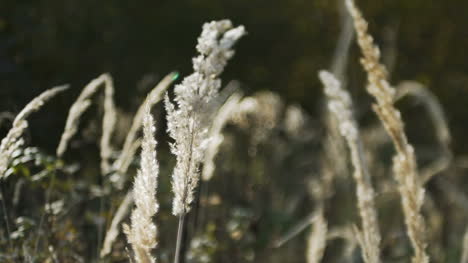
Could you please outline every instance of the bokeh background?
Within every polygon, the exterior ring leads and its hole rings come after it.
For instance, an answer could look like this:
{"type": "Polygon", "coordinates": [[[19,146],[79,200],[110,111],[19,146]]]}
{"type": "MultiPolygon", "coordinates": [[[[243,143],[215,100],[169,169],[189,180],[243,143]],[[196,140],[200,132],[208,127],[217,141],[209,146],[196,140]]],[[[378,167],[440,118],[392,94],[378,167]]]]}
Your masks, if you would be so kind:
{"type": "MultiPolygon", "coordinates": [[[[249,131],[244,134],[235,129],[227,140],[221,160],[225,161],[219,170],[224,176],[216,178],[201,190],[200,224],[191,223],[193,233],[203,232],[227,241],[212,251],[220,262],[303,262],[305,245],[302,237],[281,250],[272,250],[271,243],[311,212],[314,203],[308,193],[306,176],[319,174],[321,148],[324,140],[323,92],[317,76],[318,70],[330,68],[342,25],[339,0],[190,0],[186,1],[60,0],[0,0],[0,111],[5,118],[0,123],[0,139],[11,126],[11,119],[28,102],[43,91],[54,86],[69,83],[72,89],[54,98],[30,119],[30,126],[26,136],[28,144],[39,147],[40,153],[29,153],[41,160],[40,167],[54,166],[57,160],[47,155],[54,155],[70,106],[87,83],[102,73],[109,72],[114,79],[116,102],[120,116],[114,143],[120,145],[134,113],[150,89],[167,73],[177,70],[182,77],[192,73],[191,58],[196,54],[195,45],[203,23],[207,21],[229,18],[236,25],[243,24],[249,33],[236,45],[236,54],[222,75],[223,83],[238,79],[246,96],[265,90],[276,92],[287,105],[297,104],[306,110],[312,134],[295,141],[274,129],[272,139],[260,147],[254,158],[242,147],[249,144],[249,131]],[[233,231],[216,233],[224,223],[233,231]],[[210,206],[209,199],[222,196],[222,200],[212,200],[216,205],[210,206]],[[299,165],[308,161],[306,169],[299,165]]],[[[452,136],[453,155],[462,157],[468,154],[468,60],[466,54],[468,46],[468,0],[429,1],[425,0],[356,0],[370,24],[370,31],[381,48],[384,62],[389,68],[392,85],[404,80],[415,80],[422,83],[435,94],[444,108],[452,136]]],[[[44,229],[62,252],[66,262],[76,262],[67,256],[76,255],[84,262],[97,262],[104,227],[109,221],[126,192],[109,188],[108,181],[99,176],[98,144],[101,110],[93,106],[90,113],[85,114],[78,136],[73,141],[64,162],[71,172],[60,171],[55,184],[47,175],[35,181],[33,174],[41,170],[28,161],[16,177],[1,185],[5,196],[12,195],[21,180],[26,182],[28,194],[15,205],[13,201],[6,199],[11,218],[27,215],[33,221],[18,240],[28,245],[41,216],[45,190],[54,187],[52,199],[62,201],[63,208],[44,229]]],[[[158,158],[161,163],[161,212],[158,216],[164,227],[157,254],[163,262],[170,262],[176,221],[170,214],[171,197],[170,177],[175,158],[169,154],[162,105],[155,112],[158,123],[158,158]]],[[[459,206],[468,211],[464,198],[457,208],[438,187],[438,182],[428,184],[430,197],[443,199],[435,203],[441,214],[451,219],[442,223],[438,236],[431,237],[440,243],[440,251],[431,246],[431,252],[450,262],[458,262],[460,251],[459,243],[466,220],[459,212],[459,206]]],[[[406,262],[412,251],[405,236],[398,200],[380,196],[383,204],[380,209],[384,231],[395,234],[385,246],[384,253],[395,262],[406,262]]],[[[372,100],[365,90],[365,75],[359,63],[360,52],[353,41],[346,71],[349,89],[355,101],[356,116],[363,128],[379,124],[370,107],[372,100]]],[[[434,128],[415,100],[405,100],[397,104],[402,110],[410,140],[424,161],[425,152],[434,141],[434,128]]],[[[348,181],[336,186],[338,209],[333,208],[327,215],[331,224],[340,224],[356,216],[353,184],[348,181]]],[[[125,247],[125,237],[120,234],[114,257],[102,262],[128,262],[125,247]]],[[[388,143],[382,153],[386,171],[389,176],[392,147],[388,143]]],[[[452,184],[461,188],[468,182],[462,177],[456,177],[452,184]]],[[[333,257],[334,247],[333,243],[327,257],[333,257]]],[[[41,258],[50,257],[45,248],[41,258]]],[[[132,172],[139,166],[135,162],[132,172]]],[[[128,181],[125,190],[132,185],[128,181]]]]}
{"type": "MultiPolygon", "coordinates": [[[[254,0],[221,1],[207,0],[185,1],[157,1],[29,0],[1,0],[0,5],[0,111],[16,112],[28,101],[42,91],[55,85],[69,83],[72,89],[56,108],[66,107],[86,83],[103,72],[110,72],[114,78],[118,106],[125,111],[134,111],[139,97],[149,89],[150,85],[142,85],[145,81],[151,83],[174,69],[185,75],[191,73],[191,58],[195,53],[195,43],[203,22],[229,17],[235,24],[244,24],[250,34],[239,43],[236,56],[223,75],[224,82],[234,79],[240,80],[246,93],[265,89],[277,92],[288,101],[299,103],[313,114],[317,112],[317,106],[323,95],[317,79],[317,69],[329,68],[340,29],[338,1],[323,0],[303,1],[254,0]]],[[[385,55],[391,56],[392,83],[410,79],[424,83],[436,94],[444,106],[455,140],[454,151],[467,153],[466,118],[468,98],[468,61],[465,56],[468,45],[468,2],[463,0],[434,1],[412,0],[395,0],[391,1],[359,1],[373,34],[385,55]]],[[[52,149],[61,129],[51,129],[63,126],[66,110],[37,115],[42,119],[36,124],[51,132],[40,138],[42,145],[48,145],[52,149]]],[[[358,64],[358,49],[353,42],[347,77],[357,84],[351,87],[353,95],[360,100],[368,99],[364,91],[364,75],[358,64]]]]}

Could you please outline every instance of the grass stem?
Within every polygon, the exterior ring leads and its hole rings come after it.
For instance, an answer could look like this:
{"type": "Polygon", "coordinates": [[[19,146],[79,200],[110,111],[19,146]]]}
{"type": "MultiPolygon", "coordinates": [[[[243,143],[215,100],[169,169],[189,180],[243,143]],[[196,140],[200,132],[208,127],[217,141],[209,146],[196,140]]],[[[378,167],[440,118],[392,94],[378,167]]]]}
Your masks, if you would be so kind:
{"type": "Polygon", "coordinates": [[[178,263],[180,262],[181,250],[182,245],[184,228],[185,220],[185,213],[182,213],[179,217],[178,229],[177,236],[176,247],[174,259],[174,263],[178,263]]]}

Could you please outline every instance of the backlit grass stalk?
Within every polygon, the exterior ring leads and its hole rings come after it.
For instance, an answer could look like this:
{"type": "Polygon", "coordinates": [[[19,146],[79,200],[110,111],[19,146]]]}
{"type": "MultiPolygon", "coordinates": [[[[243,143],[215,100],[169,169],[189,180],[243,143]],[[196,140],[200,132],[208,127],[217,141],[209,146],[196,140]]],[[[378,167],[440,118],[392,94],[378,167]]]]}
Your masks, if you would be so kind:
{"type": "Polygon", "coordinates": [[[121,203],[112,219],[111,224],[109,228],[106,233],[102,248],[100,252],[100,257],[103,257],[109,254],[112,250],[112,246],[114,242],[118,236],[120,232],[120,224],[124,218],[128,215],[131,205],[133,205],[133,194],[130,190],[126,195],[121,203]]]}
{"type": "Polygon", "coordinates": [[[380,62],[380,52],[377,46],[374,45],[372,37],[367,33],[368,26],[360,11],[357,8],[352,0],[346,0],[346,4],[349,11],[354,20],[355,29],[357,34],[357,39],[363,55],[361,62],[367,74],[368,82],[367,91],[376,98],[377,103],[373,105],[373,108],[381,120],[387,132],[390,136],[396,149],[397,153],[393,160],[393,168],[395,177],[398,183],[400,192],[407,230],[415,254],[412,259],[412,263],[424,263],[430,260],[425,250],[427,246],[426,235],[426,228],[424,220],[421,214],[421,208],[424,198],[424,189],[419,181],[417,169],[416,159],[413,147],[409,144],[404,129],[404,125],[401,117],[401,113],[394,107],[395,95],[395,91],[388,82],[386,69],[380,62]]]}
{"type": "Polygon", "coordinates": [[[307,244],[307,251],[306,253],[307,263],[318,263],[322,260],[326,246],[328,228],[327,227],[327,223],[324,217],[324,213],[323,208],[319,208],[315,217],[312,224],[312,229],[308,237],[307,244]]]}
{"type": "Polygon", "coordinates": [[[222,133],[222,130],[227,122],[231,119],[232,114],[237,108],[242,97],[242,95],[238,92],[233,94],[232,94],[224,104],[218,111],[213,121],[213,124],[210,130],[210,142],[206,152],[205,157],[203,164],[202,178],[204,181],[208,181],[212,178],[214,171],[216,167],[215,162],[215,157],[218,152],[221,145],[224,140],[224,137],[222,133]]]}
{"type": "Polygon", "coordinates": [[[143,121],[143,134],[141,160],[140,168],[134,182],[133,191],[133,197],[136,207],[132,212],[131,217],[131,226],[124,225],[124,230],[127,235],[128,241],[132,246],[134,253],[134,258],[137,263],[144,263],[155,262],[155,258],[151,255],[151,250],[157,246],[157,228],[153,221],[154,215],[158,212],[159,204],[156,198],[156,192],[158,183],[159,165],[156,159],[156,141],[154,137],[155,128],[153,118],[151,114],[149,105],[146,105],[143,121]]]}
{"type": "Polygon", "coordinates": [[[380,262],[380,244],[381,238],[378,223],[378,219],[374,201],[374,191],[365,161],[357,125],[352,113],[352,103],[350,95],[342,88],[340,82],[330,73],[326,71],[320,71],[319,76],[325,88],[325,93],[328,99],[328,106],[330,110],[338,120],[340,131],[342,135],[346,140],[351,153],[351,159],[354,169],[353,176],[356,182],[358,207],[362,225],[359,237],[360,244],[363,252],[364,261],[368,263],[376,263],[380,262]]]}
{"type": "Polygon", "coordinates": [[[110,158],[113,152],[111,140],[113,134],[117,116],[116,108],[114,102],[114,87],[112,77],[108,74],[104,74],[104,110],[104,114],[102,122],[102,134],[100,142],[101,171],[102,175],[106,175],[111,171],[111,167],[110,158]]]}
{"type": "Polygon", "coordinates": [[[34,99],[26,105],[23,109],[16,117],[13,122],[12,128],[10,129],[5,138],[2,139],[0,146],[0,179],[3,179],[5,177],[5,173],[11,160],[13,153],[19,149],[24,144],[24,140],[22,138],[24,132],[28,126],[28,121],[26,120],[30,114],[39,110],[47,101],[66,89],[67,89],[67,86],[60,86],[47,90],[34,99]]]}
{"type": "Polygon", "coordinates": [[[127,177],[126,175],[129,165],[133,159],[135,154],[134,150],[138,140],[138,133],[141,128],[144,111],[146,106],[152,107],[162,100],[164,94],[172,82],[178,78],[178,72],[171,72],[162,79],[147,95],[144,101],[139,108],[133,119],[129,132],[128,132],[121,152],[119,156],[113,164],[113,170],[117,171],[111,179],[115,186],[120,189],[122,188],[127,177]]]}
{"type": "Polygon", "coordinates": [[[231,21],[227,20],[204,23],[202,32],[198,40],[197,48],[199,55],[193,59],[194,73],[185,78],[181,83],[174,88],[176,107],[166,95],[165,101],[167,114],[168,132],[175,141],[171,146],[171,151],[176,157],[176,164],[172,177],[172,184],[174,195],[172,213],[179,217],[179,224],[174,262],[178,263],[181,256],[181,243],[183,239],[183,228],[185,216],[190,210],[190,206],[194,198],[194,193],[200,177],[199,168],[204,159],[204,155],[209,142],[209,132],[212,118],[215,113],[221,81],[219,77],[228,61],[234,54],[233,45],[246,33],[243,26],[233,28],[231,21]]]}
{"type": "MultiPolygon", "coordinates": [[[[177,79],[179,73],[173,72],[164,77],[149,93],[144,101],[139,108],[133,119],[131,127],[126,137],[123,148],[117,160],[113,164],[113,168],[117,173],[117,177],[113,178],[113,182],[118,188],[122,188],[126,177],[125,175],[131,163],[134,158],[135,154],[141,143],[141,141],[138,137],[138,132],[141,128],[146,106],[151,108],[161,100],[164,93],[173,81],[177,79]]],[[[110,226],[106,233],[103,245],[103,248],[100,253],[101,258],[107,255],[112,251],[112,246],[116,239],[120,231],[119,227],[121,222],[128,213],[133,202],[133,196],[130,191],[119,206],[113,218],[110,226]]]]}
{"type": "Polygon", "coordinates": [[[171,72],[166,76],[148,93],[144,102],[142,103],[134,117],[129,131],[127,134],[122,151],[120,155],[113,165],[115,170],[121,174],[125,173],[128,167],[126,165],[129,161],[129,160],[133,159],[134,153],[132,150],[132,146],[137,139],[138,132],[141,127],[145,109],[148,105],[151,108],[160,101],[162,100],[164,94],[172,82],[177,79],[179,73],[171,72]]]}
{"type": "Polygon", "coordinates": [[[91,98],[103,84],[105,97],[104,100],[104,115],[102,125],[102,136],[100,142],[101,172],[104,175],[110,172],[110,167],[109,159],[112,153],[111,142],[110,143],[116,120],[116,112],[113,99],[114,91],[113,82],[111,76],[108,74],[103,74],[90,82],[83,90],[77,99],[70,108],[66,123],[66,125],[60,141],[56,151],[57,157],[62,157],[68,147],[68,143],[78,130],[80,119],[84,112],[88,109],[91,104],[91,98]]]}
{"type": "Polygon", "coordinates": [[[441,104],[435,95],[430,92],[429,89],[420,83],[413,81],[402,81],[397,88],[396,101],[408,96],[414,97],[422,102],[433,124],[435,129],[434,131],[440,148],[441,148],[440,153],[437,159],[433,161],[420,170],[421,184],[426,184],[433,176],[442,172],[448,168],[452,161],[453,157],[451,149],[451,136],[446,117],[441,104]]]}
{"type": "Polygon", "coordinates": [[[462,253],[460,261],[460,263],[468,263],[468,228],[467,228],[463,237],[462,246],[462,253]]]}

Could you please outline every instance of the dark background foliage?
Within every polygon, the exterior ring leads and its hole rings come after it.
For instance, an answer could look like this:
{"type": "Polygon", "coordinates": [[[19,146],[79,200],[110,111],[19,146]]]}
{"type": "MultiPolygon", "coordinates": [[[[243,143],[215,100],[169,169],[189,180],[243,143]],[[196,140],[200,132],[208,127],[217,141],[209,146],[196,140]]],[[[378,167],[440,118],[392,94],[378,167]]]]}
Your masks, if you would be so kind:
{"type": "MultiPolygon", "coordinates": [[[[108,181],[99,177],[97,140],[101,112],[95,107],[88,113],[65,161],[52,156],[64,126],[68,109],[85,84],[103,72],[111,72],[116,88],[116,104],[122,112],[133,113],[156,80],[174,70],[180,71],[182,77],[191,73],[191,58],[195,53],[195,44],[203,22],[225,18],[246,26],[248,35],[237,44],[235,56],[222,76],[224,84],[233,79],[240,80],[243,91],[248,95],[260,90],[276,91],[287,103],[299,103],[312,117],[311,125],[318,134],[322,131],[323,95],[317,76],[317,70],[330,67],[341,26],[338,0],[246,0],[134,1],[112,0],[0,0],[0,112],[9,112],[14,116],[25,104],[42,91],[59,84],[70,83],[71,89],[55,98],[31,118],[27,144],[40,147],[23,154],[30,157],[17,162],[14,171],[17,176],[0,185],[5,196],[12,196],[20,180],[26,187],[19,202],[6,198],[10,219],[27,218],[14,224],[16,228],[23,227],[26,247],[34,248],[39,231],[35,230],[41,220],[47,189],[52,189],[50,200],[60,200],[65,209],[55,216],[46,216],[42,228],[51,235],[46,240],[61,240],[54,246],[67,256],[80,255],[87,263],[96,259],[104,221],[109,222],[124,193],[108,190],[108,181]],[[41,160],[33,166],[31,160],[41,160]]],[[[218,262],[248,262],[254,252],[265,262],[303,262],[303,238],[282,250],[271,251],[270,243],[312,210],[305,179],[311,168],[317,175],[321,140],[314,137],[314,143],[289,140],[282,132],[275,131],[269,142],[259,148],[256,159],[247,154],[248,135],[235,130],[229,141],[234,150],[218,157],[223,163],[219,170],[225,177],[217,177],[199,192],[207,198],[212,194],[222,197],[222,205],[206,210],[200,209],[201,224],[194,230],[223,238],[222,225],[234,225],[232,233],[246,233],[218,246],[218,262]],[[303,159],[312,159],[306,175],[301,166],[303,159]],[[287,156],[277,157],[278,152],[287,156]],[[239,239],[244,247],[239,247],[239,239]]],[[[416,80],[423,83],[438,97],[446,112],[453,138],[452,147],[457,156],[467,155],[468,61],[465,54],[468,43],[468,0],[429,1],[418,0],[357,1],[370,25],[371,32],[382,49],[384,60],[391,72],[391,82],[396,85],[403,80],[416,80]]],[[[161,163],[161,213],[157,216],[164,228],[157,253],[163,262],[170,262],[173,244],[168,242],[174,235],[176,223],[170,212],[171,201],[170,176],[174,161],[167,148],[167,140],[160,139],[158,158],[161,163]]],[[[365,92],[365,76],[358,61],[360,53],[353,42],[347,74],[349,88],[355,100],[357,116],[362,126],[377,122],[369,107],[371,99],[365,92]]],[[[427,118],[421,118],[421,107],[414,107],[407,101],[400,103],[411,141],[415,143],[416,151],[426,149],[418,146],[433,143],[427,140],[433,129],[427,118]]],[[[356,218],[352,185],[348,182],[337,186],[337,199],[341,209],[331,209],[329,220],[334,223],[348,220],[347,215],[356,218]]],[[[385,231],[390,232],[402,225],[401,214],[385,202],[381,217],[386,219],[385,231]]],[[[463,216],[457,216],[458,208],[442,202],[441,209],[448,218],[459,219],[458,224],[446,223],[458,235],[463,216]]],[[[459,253],[457,240],[446,238],[447,258],[456,258],[459,253]]],[[[121,234],[114,258],[126,263],[125,239],[121,234]]],[[[403,236],[394,242],[404,247],[406,257],[412,252],[403,236]]],[[[4,136],[11,122],[0,122],[0,139],[4,136]]],[[[437,188],[429,184],[429,192],[439,198],[437,188]]],[[[164,124],[160,121],[157,134],[164,136],[164,124]]],[[[390,160],[391,146],[384,154],[390,160]]],[[[156,120],[164,120],[160,110],[156,120]]],[[[393,198],[391,204],[398,204],[398,198],[393,198]]]]}
{"type": "MultiPolygon", "coordinates": [[[[244,24],[250,34],[239,44],[236,56],[224,75],[225,82],[232,79],[240,80],[248,92],[266,89],[278,92],[289,101],[298,102],[314,114],[322,94],[316,75],[317,70],[329,66],[340,28],[337,1],[321,0],[308,1],[296,0],[286,1],[258,0],[218,1],[208,0],[186,1],[143,1],[1,0],[0,8],[0,110],[16,112],[28,101],[41,91],[58,84],[71,83],[74,96],[91,79],[104,72],[110,72],[115,79],[117,104],[127,111],[133,111],[136,106],[131,99],[146,92],[136,88],[145,75],[154,73],[157,78],[175,69],[185,75],[191,72],[191,58],[195,53],[194,47],[203,22],[223,18],[231,18],[235,24],[244,24]]],[[[400,0],[396,1],[358,1],[370,23],[370,29],[383,50],[394,48],[396,52],[392,78],[394,84],[401,80],[411,79],[423,82],[438,96],[445,108],[455,139],[454,147],[457,152],[463,152],[468,142],[465,138],[468,68],[465,50],[468,45],[468,21],[466,17],[468,2],[463,0],[437,1],[400,0]]],[[[41,143],[52,149],[63,125],[66,111],[58,110],[40,116],[39,129],[48,127],[50,132],[41,143]]],[[[353,45],[348,77],[357,84],[352,86],[354,96],[367,98],[364,92],[363,73],[357,63],[358,49],[353,45]]],[[[73,96],[68,95],[55,108],[64,108],[72,102],[73,96]]]]}

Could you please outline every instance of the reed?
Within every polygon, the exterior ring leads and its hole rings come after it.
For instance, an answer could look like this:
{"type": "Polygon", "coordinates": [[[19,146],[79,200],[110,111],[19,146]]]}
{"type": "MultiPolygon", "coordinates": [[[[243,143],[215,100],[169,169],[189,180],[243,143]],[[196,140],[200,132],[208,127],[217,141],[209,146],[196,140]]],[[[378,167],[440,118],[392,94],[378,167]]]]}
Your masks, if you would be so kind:
{"type": "Polygon", "coordinates": [[[194,73],[185,78],[181,83],[175,87],[175,100],[177,107],[170,101],[167,94],[165,100],[169,135],[176,141],[170,147],[177,160],[172,177],[172,184],[174,196],[172,210],[173,214],[179,217],[179,224],[174,262],[179,263],[183,227],[186,214],[191,210],[190,205],[194,199],[194,192],[199,180],[199,167],[203,160],[209,141],[209,131],[211,124],[211,117],[214,116],[221,82],[219,76],[223,71],[228,61],[234,54],[233,45],[246,33],[243,26],[233,28],[231,21],[227,20],[221,20],[203,24],[203,31],[198,39],[197,50],[200,54],[193,59],[193,65],[194,73]]]}
{"type": "Polygon", "coordinates": [[[2,139],[0,146],[0,180],[6,178],[5,173],[8,168],[14,152],[18,150],[23,146],[24,142],[22,137],[24,133],[28,126],[27,118],[33,113],[37,111],[49,100],[54,97],[68,88],[68,86],[60,86],[47,90],[35,98],[25,106],[15,118],[13,122],[12,127],[7,134],[5,138],[2,139]]]}
{"type": "Polygon", "coordinates": [[[328,107],[338,121],[341,134],[346,139],[351,155],[351,159],[354,170],[353,176],[357,187],[356,191],[359,213],[362,225],[358,237],[362,251],[363,257],[366,263],[380,263],[380,247],[381,237],[378,222],[377,212],[375,207],[374,200],[375,193],[371,181],[364,155],[358,127],[352,112],[352,102],[349,93],[341,87],[340,82],[330,73],[326,71],[320,71],[319,74],[320,79],[325,87],[325,91],[328,101],[328,107]]]}
{"type": "Polygon", "coordinates": [[[393,170],[395,178],[398,184],[408,235],[411,241],[415,254],[412,259],[412,263],[425,263],[429,261],[429,257],[426,252],[427,243],[426,238],[426,228],[424,220],[421,214],[421,208],[424,201],[424,189],[418,177],[416,158],[413,147],[409,143],[404,130],[404,125],[400,111],[395,108],[394,104],[396,92],[389,84],[387,78],[387,72],[384,66],[380,62],[380,52],[377,46],[374,45],[373,39],[368,32],[368,25],[361,13],[357,8],[352,0],[346,0],[347,8],[354,20],[355,30],[357,34],[357,41],[361,49],[363,56],[361,63],[367,74],[368,85],[367,90],[376,100],[376,104],[373,105],[373,109],[377,114],[390,137],[391,137],[396,150],[396,154],[393,159],[393,170]]]}
{"type": "Polygon", "coordinates": [[[102,124],[102,134],[100,142],[101,172],[102,175],[107,175],[110,171],[111,166],[109,160],[113,151],[111,144],[111,140],[116,120],[116,112],[113,98],[114,92],[113,82],[111,76],[108,74],[103,74],[91,81],[82,91],[77,99],[70,108],[65,127],[56,151],[57,157],[62,157],[67,150],[69,142],[79,129],[80,119],[83,114],[91,105],[91,97],[98,91],[100,87],[104,87],[104,114],[102,124]]]}
{"type": "Polygon", "coordinates": [[[156,140],[154,137],[155,128],[153,118],[150,112],[150,106],[146,104],[143,120],[143,131],[142,148],[140,168],[134,182],[133,191],[133,197],[136,207],[132,212],[131,217],[131,222],[130,226],[124,224],[124,231],[127,235],[128,241],[132,246],[134,254],[134,258],[137,263],[144,263],[155,262],[155,258],[152,255],[151,250],[157,246],[157,228],[153,221],[153,217],[159,211],[159,203],[156,197],[158,183],[159,165],[156,159],[156,140]]]}

